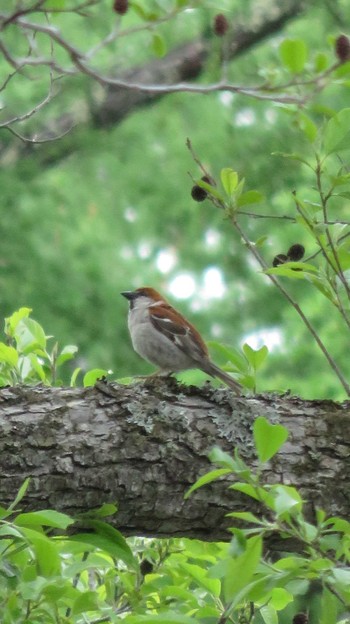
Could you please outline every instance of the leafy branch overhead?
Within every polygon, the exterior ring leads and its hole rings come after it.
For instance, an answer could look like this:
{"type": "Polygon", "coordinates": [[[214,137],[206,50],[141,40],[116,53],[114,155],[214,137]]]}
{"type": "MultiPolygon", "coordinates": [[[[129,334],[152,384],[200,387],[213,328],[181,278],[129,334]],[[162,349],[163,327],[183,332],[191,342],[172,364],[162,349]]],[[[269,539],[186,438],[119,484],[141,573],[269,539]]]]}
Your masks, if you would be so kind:
{"type": "Polygon", "coordinates": [[[136,107],[164,95],[178,92],[204,94],[216,92],[230,92],[267,101],[304,105],[334,80],[346,80],[346,70],[349,53],[347,37],[341,36],[337,39],[335,53],[313,55],[302,39],[285,39],[281,44],[272,69],[252,84],[236,84],[228,77],[228,63],[239,54],[279,28],[305,8],[300,0],[291,0],[281,4],[272,0],[260,14],[252,3],[253,29],[251,16],[237,21],[236,11],[216,14],[194,1],[139,3],[108,3],[104,0],[90,0],[81,3],[34,1],[24,8],[20,4],[9,10],[0,12],[1,51],[3,55],[4,69],[8,74],[1,87],[5,101],[0,127],[31,143],[39,143],[60,138],[85,117],[81,114],[69,114],[57,121],[59,129],[56,134],[40,128],[30,137],[25,137],[18,130],[57,98],[63,99],[67,84],[84,76],[103,87],[105,95],[94,102],[92,115],[98,124],[115,123],[136,107]],[[143,54],[146,45],[148,60],[143,66],[135,62],[135,67],[125,67],[124,49],[136,36],[139,40],[143,54]],[[33,89],[33,104],[24,111],[14,97],[17,88],[28,80],[41,84],[40,89],[33,89]],[[184,42],[168,52],[173,30],[180,28],[184,33],[184,42]],[[213,81],[206,75],[207,62],[211,65],[213,53],[218,57],[216,74],[218,78],[213,81]],[[194,20],[199,18],[207,23],[207,31],[193,39],[194,20]],[[78,27],[75,36],[71,32],[68,18],[77,20],[78,27]],[[89,38],[81,37],[83,32],[89,32],[89,38]],[[42,97],[38,101],[36,93],[42,91],[42,97]],[[115,70],[115,58],[121,59],[115,70]],[[196,79],[202,75],[205,79],[199,83],[196,79]],[[9,116],[9,108],[16,111],[9,116]]]}

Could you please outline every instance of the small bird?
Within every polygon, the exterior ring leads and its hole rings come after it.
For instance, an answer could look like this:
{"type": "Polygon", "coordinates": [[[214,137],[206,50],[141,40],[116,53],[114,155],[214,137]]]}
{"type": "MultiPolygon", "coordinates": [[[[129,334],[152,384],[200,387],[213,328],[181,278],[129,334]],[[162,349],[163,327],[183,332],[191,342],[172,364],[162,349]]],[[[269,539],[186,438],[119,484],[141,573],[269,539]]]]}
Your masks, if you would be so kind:
{"type": "Polygon", "coordinates": [[[149,287],[144,287],[120,293],[129,301],[128,325],[134,350],[143,358],[160,368],[154,375],[164,373],[168,374],[194,368],[198,368],[213,377],[217,377],[234,390],[237,395],[241,393],[241,385],[210,360],[207,346],[198,331],[154,289],[149,287]]]}

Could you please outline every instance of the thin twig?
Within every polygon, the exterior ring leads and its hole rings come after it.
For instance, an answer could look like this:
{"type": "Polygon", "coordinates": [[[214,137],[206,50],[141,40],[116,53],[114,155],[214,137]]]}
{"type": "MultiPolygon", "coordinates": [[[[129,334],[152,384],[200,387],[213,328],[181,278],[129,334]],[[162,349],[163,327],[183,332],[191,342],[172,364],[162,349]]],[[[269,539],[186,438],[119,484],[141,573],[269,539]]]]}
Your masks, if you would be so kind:
{"type": "MultiPolygon", "coordinates": [[[[332,262],[327,252],[327,246],[330,246],[330,242],[327,237],[328,245],[325,247],[320,237],[315,230],[314,226],[305,213],[296,197],[294,197],[296,208],[299,213],[303,218],[309,229],[311,234],[313,235],[317,242],[320,248],[320,251],[324,258],[326,262],[328,267],[332,269],[337,276],[337,271],[332,262]]],[[[333,292],[335,296],[337,304],[337,307],[344,321],[350,330],[350,321],[342,303],[340,296],[338,291],[336,282],[333,283],[331,279],[327,275],[329,285],[333,292]]],[[[333,253],[334,256],[334,250],[333,253]]]]}
{"type": "MultiPolygon", "coordinates": [[[[338,378],[348,396],[350,396],[350,386],[347,382],[335,361],[330,354],[316,331],[298,304],[274,275],[267,274],[267,276],[274,284],[295,310],[313,337],[318,346],[327,360],[330,366],[338,378]]],[[[264,270],[269,268],[265,262],[240,226],[235,218],[232,218],[233,225],[237,230],[244,241],[247,247],[251,252],[264,270]]]]}
{"type": "Polygon", "coordinates": [[[13,129],[12,126],[5,126],[5,129],[12,133],[15,136],[25,143],[34,144],[42,144],[54,141],[58,141],[71,132],[73,128],[75,128],[77,124],[74,124],[67,129],[67,130],[60,134],[49,137],[45,139],[38,139],[34,137],[32,138],[26,137],[22,135],[13,129]]]}
{"type": "MultiPolygon", "coordinates": [[[[349,299],[350,299],[350,289],[347,281],[344,275],[339,259],[338,255],[328,228],[326,226],[326,234],[328,243],[333,255],[336,264],[335,268],[327,254],[327,260],[335,273],[339,278],[346,292],[349,299]]],[[[328,219],[327,208],[327,203],[332,194],[332,190],[331,188],[326,197],[325,195],[322,186],[321,172],[322,174],[321,164],[317,156],[316,178],[317,182],[317,187],[320,197],[324,220],[325,223],[328,219]]],[[[349,325],[350,328],[350,322],[349,325]]]]}
{"type": "Polygon", "coordinates": [[[52,75],[50,75],[50,82],[49,91],[45,98],[35,106],[29,111],[21,115],[16,116],[4,122],[0,123],[0,128],[7,128],[12,124],[27,120],[35,114],[50,102],[54,96],[53,89],[53,82],[52,75]]]}

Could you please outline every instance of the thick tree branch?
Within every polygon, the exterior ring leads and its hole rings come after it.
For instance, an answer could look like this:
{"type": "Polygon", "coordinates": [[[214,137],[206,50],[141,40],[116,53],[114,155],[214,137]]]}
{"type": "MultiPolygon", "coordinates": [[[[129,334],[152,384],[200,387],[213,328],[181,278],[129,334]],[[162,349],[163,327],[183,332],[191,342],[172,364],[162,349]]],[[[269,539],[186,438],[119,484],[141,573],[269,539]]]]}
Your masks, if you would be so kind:
{"type": "MultiPolygon", "coordinates": [[[[118,123],[137,108],[154,101],[165,95],[176,92],[191,92],[203,94],[219,91],[230,91],[251,97],[276,101],[302,103],[303,99],[295,93],[287,93],[273,89],[269,92],[260,84],[250,86],[231,84],[225,78],[211,84],[199,84],[194,81],[205,71],[206,63],[212,44],[212,36],[185,43],[173,50],[164,59],[157,59],[118,75],[111,69],[109,73],[103,74],[92,63],[92,51],[84,54],[55,27],[49,24],[32,22],[23,12],[10,21],[27,33],[41,33],[66,52],[71,64],[64,68],[58,64],[53,54],[46,59],[41,56],[33,58],[29,55],[26,59],[14,59],[5,47],[5,51],[16,70],[28,65],[48,65],[58,77],[85,74],[87,78],[102,85],[103,93],[92,104],[90,115],[96,125],[103,127],[118,123]]],[[[264,39],[281,29],[288,20],[297,16],[306,6],[304,0],[287,0],[282,4],[276,0],[272,0],[262,5],[258,2],[252,3],[251,14],[244,24],[236,20],[225,44],[225,62],[233,59],[264,39]]],[[[88,116],[74,112],[62,116],[62,125],[58,118],[54,124],[58,138],[63,135],[68,127],[72,127],[83,121],[87,122],[88,116]]],[[[44,142],[53,135],[43,125],[35,131],[36,140],[28,139],[28,143],[44,142]]],[[[107,42],[123,35],[123,31],[113,31],[103,39],[107,42]]],[[[17,133],[25,140],[23,136],[29,132],[17,133]]]]}
{"type": "MultiPolygon", "coordinates": [[[[136,108],[154,101],[165,95],[175,91],[191,91],[190,84],[181,84],[198,78],[204,71],[212,43],[211,38],[203,38],[187,43],[170,52],[166,57],[133,69],[119,77],[126,85],[110,84],[105,83],[105,97],[99,103],[94,112],[94,120],[100,127],[118,123],[136,108]],[[146,85],[157,85],[158,89],[140,89],[141,84],[146,85]]],[[[282,4],[276,0],[272,0],[260,11],[257,4],[252,4],[252,14],[245,24],[239,23],[234,23],[226,48],[226,54],[227,60],[232,60],[269,36],[280,30],[287,21],[298,16],[305,8],[304,0],[288,0],[282,4]]],[[[254,96],[253,89],[246,89],[242,86],[234,87],[230,89],[245,95],[254,96]]],[[[220,87],[220,82],[212,90],[225,90],[228,86],[227,81],[223,81],[220,87]]],[[[197,86],[198,92],[201,93],[201,87],[197,86]]],[[[202,85],[203,93],[206,85],[202,85]]],[[[258,95],[258,88],[254,93],[258,95]]],[[[271,97],[267,93],[264,97],[271,97]]],[[[262,99],[264,94],[260,92],[262,99]]]]}
{"type": "Polygon", "coordinates": [[[0,392],[0,504],[9,503],[25,478],[31,475],[32,483],[22,507],[29,509],[52,508],[73,513],[90,509],[107,502],[118,502],[119,512],[113,522],[127,535],[188,536],[211,540],[227,539],[226,527],[230,524],[225,517],[226,512],[249,509],[255,511],[251,500],[227,488],[228,480],[215,482],[199,490],[186,502],[183,497],[190,485],[211,467],[206,456],[215,444],[230,452],[236,445],[250,466],[255,462],[252,437],[252,425],[257,415],[264,415],[272,422],[280,422],[289,428],[290,438],[279,454],[263,472],[264,480],[296,485],[307,502],[311,520],[314,507],[323,507],[327,513],[348,516],[350,512],[350,403],[338,404],[328,401],[303,401],[297,398],[275,396],[235,397],[226,389],[215,390],[209,386],[202,389],[180,386],[174,381],[159,381],[156,385],[137,383],[131,386],[107,386],[107,393],[97,389],[26,387],[3,388],[0,392]]]}

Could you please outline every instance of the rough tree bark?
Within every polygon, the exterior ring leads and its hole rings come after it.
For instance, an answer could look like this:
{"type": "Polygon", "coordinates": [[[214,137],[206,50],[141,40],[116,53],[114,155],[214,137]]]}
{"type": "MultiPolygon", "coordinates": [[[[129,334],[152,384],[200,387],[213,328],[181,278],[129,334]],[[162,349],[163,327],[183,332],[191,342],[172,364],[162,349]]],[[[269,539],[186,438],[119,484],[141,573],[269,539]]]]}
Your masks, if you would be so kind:
{"type": "Polygon", "coordinates": [[[198,490],[186,502],[183,497],[189,486],[211,467],[206,456],[214,444],[230,452],[237,445],[248,464],[255,464],[251,427],[257,415],[264,415],[272,422],[280,422],[289,428],[290,438],[264,472],[264,479],[296,485],[307,501],[311,518],[314,506],[320,506],[329,513],[348,516],[350,511],[350,402],[339,404],[328,401],[304,401],[293,397],[272,395],[249,397],[235,397],[226,389],[216,390],[209,386],[202,389],[177,385],[176,381],[161,381],[151,385],[141,382],[128,386],[117,385],[86,389],[72,388],[20,387],[4,388],[0,392],[0,504],[10,503],[25,477],[31,476],[32,480],[27,496],[21,504],[23,509],[51,508],[72,513],[93,508],[107,502],[118,502],[119,512],[111,522],[127,535],[186,536],[215,540],[228,538],[226,513],[233,510],[252,509],[250,500],[227,488],[229,481],[221,480],[198,490]]]}

